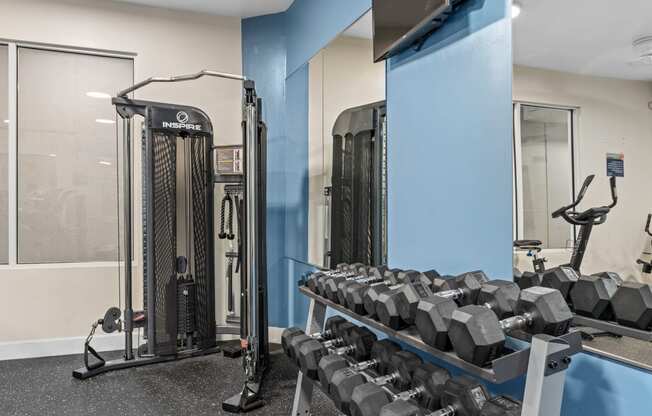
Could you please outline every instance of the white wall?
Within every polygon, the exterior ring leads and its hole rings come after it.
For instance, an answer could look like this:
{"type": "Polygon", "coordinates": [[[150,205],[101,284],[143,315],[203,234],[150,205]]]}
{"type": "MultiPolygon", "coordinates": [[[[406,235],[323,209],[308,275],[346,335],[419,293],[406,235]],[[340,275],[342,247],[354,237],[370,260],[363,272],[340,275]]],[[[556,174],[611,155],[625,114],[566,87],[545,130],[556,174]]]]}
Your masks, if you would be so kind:
{"type": "Polygon", "coordinates": [[[332,151],[332,128],[339,114],[348,108],[385,100],[385,68],[384,63],[373,64],[373,55],[372,42],[366,39],[340,36],[311,59],[309,63],[309,229],[309,243],[308,258],[311,263],[323,264],[324,212],[324,187],[330,185],[331,179],[332,151]]]}
{"type": "MultiPolygon", "coordinates": [[[[630,276],[634,279],[652,281],[649,276],[642,275],[635,262],[645,247],[649,249],[649,240],[643,233],[646,217],[652,210],[652,195],[649,191],[652,177],[652,111],[647,107],[652,98],[652,83],[585,76],[539,69],[515,66],[513,88],[514,100],[579,107],[576,143],[576,181],[578,186],[589,173],[597,175],[581,207],[605,205],[611,201],[606,170],[606,153],[625,153],[625,177],[618,180],[618,204],[609,215],[606,223],[594,228],[582,268],[582,273],[592,273],[606,270],[618,272],[624,277],[630,276]]],[[[568,262],[570,253],[565,250],[548,252],[546,256],[549,260],[547,267],[568,262]]],[[[520,258],[517,267],[531,270],[531,261],[526,258],[520,258]]]]}
{"type": "MultiPolygon", "coordinates": [[[[98,0],[71,0],[63,1],[41,0],[0,0],[0,39],[13,40],[135,53],[135,79],[140,80],[153,75],[168,75],[193,72],[206,68],[234,73],[242,73],[240,19],[157,9],[98,0]]],[[[100,267],[85,265],[0,266],[0,342],[83,336],[88,332],[91,321],[103,314],[107,307],[118,304],[119,279],[116,266],[109,264],[100,267]]],[[[212,79],[207,79],[183,84],[150,86],[136,94],[136,98],[156,100],[196,106],[206,111],[213,121],[216,144],[232,144],[241,142],[241,89],[237,82],[212,79]]],[[[134,291],[140,304],[141,281],[136,277],[134,291]]],[[[222,259],[218,257],[217,281],[222,282],[222,259]]],[[[136,182],[135,196],[140,193],[136,182]]],[[[137,257],[140,244],[134,249],[137,257]]],[[[224,313],[218,309],[218,317],[224,313]]]]}

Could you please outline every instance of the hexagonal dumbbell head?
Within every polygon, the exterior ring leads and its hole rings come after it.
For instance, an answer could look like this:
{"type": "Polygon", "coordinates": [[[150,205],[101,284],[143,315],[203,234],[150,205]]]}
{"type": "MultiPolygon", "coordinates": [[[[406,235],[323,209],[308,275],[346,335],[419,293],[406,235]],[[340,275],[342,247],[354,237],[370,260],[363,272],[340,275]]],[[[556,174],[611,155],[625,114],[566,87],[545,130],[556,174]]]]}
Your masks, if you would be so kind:
{"type": "Polygon", "coordinates": [[[479,292],[476,303],[480,305],[486,305],[492,309],[499,319],[503,319],[513,315],[514,308],[518,299],[520,292],[518,285],[514,282],[502,280],[493,280],[483,284],[479,292]]]}
{"type": "Polygon", "coordinates": [[[347,359],[340,355],[327,355],[322,357],[318,365],[318,378],[322,386],[326,393],[330,395],[330,382],[334,373],[339,370],[345,368],[349,367],[349,363],[347,359]]]}
{"type": "Polygon", "coordinates": [[[387,374],[390,383],[400,390],[405,390],[409,388],[414,371],[423,363],[422,359],[417,355],[409,351],[399,351],[391,356],[387,365],[387,374]]]}
{"type": "Polygon", "coordinates": [[[400,285],[400,286],[390,290],[385,291],[379,294],[376,303],[376,314],[380,322],[384,325],[396,330],[398,330],[406,327],[406,323],[402,319],[399,310],[399,298],[404,285],[400,285]]]}
{"type": "Polygon", "coordinates": [[[522,412],[522,406],[520,402],[506,396],[495,396],[487,401],[482,408],[481,416],[521,416],[522,412]]]}
{"type": "Polygon", "coordinates": [[[610,320],[613,316],[611,305],[611,300],[617,290],[617,285],[613,279],[594,276],[581,276],[570,291],[569,299],[574,309],[577,314],[603,320],[610,320]]]}
{"type": "Polygon", "coordinates": [[[292,339],[304,333],[302,329],[295,327],[291,327],[283,330],[281,338],[282,349],[288,357],[291,357],[290,347],[290,343],[292,339]]]}
{"type": "Polygon", "coordinates": [[[520,289],[524,289],[536,286],[540,286],[542,282],[542,279],[540,274],[528,271],[524,271],[521,275],[517,282],[520,289]]]}
{"type": "Polygon", "coordinates": [[[412,378],[411,388],[421,388],[423,392],[419,395],[418,400],[421,406],[430,410],[436,410],[442,408],[442,401],[445,385],[451,377],[450,373],[445,369],[430,363],[424,363],[415,369],[412,378]]]}
{"type": "Polygon", "coordinates": [[[391,269],[386,269],[383,274],[384,279],[388,284],[392,285],[400,283],[399,277],[399,273],[401,273],[403,269],[393,268],[391,269]]]}
{"type": "Polygon", "coordinates": [[[637,328],[643,330],[650,328],[652,321],[652,290],[649,285],[633,282],[624,282],[616,292],[611,301],[615,318],[621,325],[637,328]]]}
{"type": "MultiPolygon", "coordinates": [[[[328,339],[339,337],[351,328],[356,326],[341,316],[331,316],[326,322],[325,327],[325,331],[328,335],[328,339]]],[[[304,333],[300,333],[289,340],[289,356],[298,366],[299,360],[298,356],[299,354],[299,350],[301,345],[306,342],[314,339],[313,337],[304,333]]],[[[320,339],[316,340],[320,342],[320,339]]]]}
{"type": "Polygon", "coordinates": [[[354,388],[351,397],[349,408],[351,416],[376,416],[384,406],[390,403],[390,399],[386,391],[380,386],[374,383],[365,383],[354,388]]]}
{"type": "Polygon", "coordinates": [[[455,283],[455,276],[447,275],[443,275],[445,276],[440,276],[434,279],[433,278],[432,287],[433,292],[436,292],[450,290],[456,288],[455,283]]]}
{"type": "MultiPolygon", "coordinates": [[[[384,374],[390,358],[393,354],[401,350],[400,345],[388,339],[384,339],[374,343],[371,350],[370,357],[374,364],[368,364],[372,361],[363,362],[364,368],[375,368],[379,374],[384,374]]],[[[343,356],[333,355],[329,355],[322,358],[319,363],[318,376],[322,385],[330,395],[331,381],[334,373],[340,369],[349,367],[349,362],[343,356]]],[[[354,365],[354,369],[358,369],[359,365],[354,365]]]]}
{"type": "Polygon", "coordinates": [[[377,340],[376,335],[367,328],[363,327],[359,327],[349,330],[344,336],[344,341],[348,347],[344,353],[351,356],[358,361],[363,361],[369,358],[374,344],[377,340]]]}
{"type": "Polygon", "coordinates": [[[351,284],[346,287],[345,302],[346,300],[346,307],[355,313],[359,315],[367,315],[366,310],[364,304],[363,295],[368,284],[358,283],[357,282],[351,284]]]}
{"type": "Polygon", "coordinates": [[[349,368],[343,368],[335,372],[332,377],[329,389],[330,394],[336,407],[345,414],[349,414],[350,410],[349,409],[352,393],[354,388],[365,383],[366,379],[360,372],[354,371],[349,368]]]}
{"type": "Polygon", "coordinates": [[[568,299],[571,288],[579,278],[576,271],[569,267],[561,266],[547,270],[543,274],[541,282],[541,286],[559,290],[564,299],[568,299]]]}
{"type": "Polygon", "coordinates": [[[418,305],[415,317],[415,323],[418,331],[423,341],[427,344],[442,351],[450,351],[451,345],[448,334],[450,321],[453,313],[458,307],[454,300],[433,295],[421,300],[418,305]]]}
{"type": "Polygon", "coordinates": [[[363,291],[363,302],[365,310],[370,318],[377,318],[377,312],[376,312],[378,300],[381,294],[388,291],[392,288],[396,288],[398,286],[391,286],[385,283],[379,283],[370,285],[365,289],[363,291]]]}
{"type": "Polygon", "coordinates": [[[425,412],[421,409],[415,401],[411,400],[404,400],[400,399],[383,406],[379,413],[379,416],[427,416],[425,412]]]}
{"type": "Polygon", "coordinates": [[[521,291],[515,310],[516,315],[529,315],[527,327],[521,328],[532,334],[539,334],[543,333],[553,336],[559,336],[568,332],[573,316],[571,310],[559,291],[553,289],[542,287],[534,287],[521,291]]]}
{"type": "Polygon", "coordinates": [[[483,283],[482,281],[484,274],[483,272],[468,272],[455,277],[453,281],[450,285],[455,288],[450,290],[457,290],[461,291],[463,295],[457,298],[456,300],[459,305],[466,305],[475,304],[483,283]]]}
{"type": "Polygon", "coordinates": [[[624,282],[623,280],[618,273],[612,272],[598,272],[591,275],[593,276],[602,277],[600,278],[611,280],[618,286],[622,285],[624,282]]]}
{"type": "Polygon", "coordinates": [[[450,406],[456,410],[455,415],[462,416],[471,416],[480,415],[483,407],[489,399],[490,395],[484,386],[475,381],[465,377],[454,377],[447,381],[444,390],[442,401],[444,407],[450,406]]]}
{"type": "Polygon", "coordinates": [[[481,366],[488,364],[502,352],[505,341],[505,335],[502,330],[500,323],[495,313],[488,308],[476,305],[468,305],[454,311],[450,322],[449,337],[456,354],[465,361],[481,366]]]}
{"type": "Polygon", "coordinates": [[[413,325],[417,307],[420,300],[433,295],[431,288],[431,282],[427,277],[425,278],[421,275],[413,275],[409,277],[409,281],[402,286],[399,294],[396,300],[400,317],[408,325],[413,325]]]}
{"type": "MultiPolygon", "coordinates": [[[[345,346],[331,352],[338,355],[345,354],[353,356],[356,360],[361,361],[365,360],[369,357],[373,344],[376,340],[376,336],[369,329],[362,327],[353,327],[347,331],[343,335],[345,346]]],[[[299,365],[303,374],[315,381],[318,377],[319,362],[325,356],[331,353],[327,347],[315,340],[304,342],[300,347],[298,356],[299,360],[299,365]]]]}

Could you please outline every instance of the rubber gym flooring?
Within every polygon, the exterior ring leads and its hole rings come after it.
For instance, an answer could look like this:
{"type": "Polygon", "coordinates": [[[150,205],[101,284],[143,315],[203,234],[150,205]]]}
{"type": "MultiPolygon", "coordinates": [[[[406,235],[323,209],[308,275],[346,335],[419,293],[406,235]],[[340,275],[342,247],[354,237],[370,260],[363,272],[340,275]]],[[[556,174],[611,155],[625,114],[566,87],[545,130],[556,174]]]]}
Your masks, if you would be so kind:
{"type": "MultiPolygon", "coordinates": [[[[221,401],[240,391],[244,377],[240,359],[230,359],[218,354],[209,356],[107,373],[85,381],[74,380],[70,371],[82,365],[82,357],[78,355],[7,361],[0,361],[0,416],[34,416],[67,415],[102,416],[178,416],[229,415],[221,409],[221,401]]],[[[250,415],[290,415],[296,380],[297,370],[278,347],[271,355],[271,365],[266,377],[262,396],[268,405],[248,414],[250,415]]],[[[330,401],[319,390],[315,388],[312,404],[312,414],[318,416],[338,414],[330,401]]],[[[102,354],[109,358],[120,357],[120,352],[102,354]]]]}

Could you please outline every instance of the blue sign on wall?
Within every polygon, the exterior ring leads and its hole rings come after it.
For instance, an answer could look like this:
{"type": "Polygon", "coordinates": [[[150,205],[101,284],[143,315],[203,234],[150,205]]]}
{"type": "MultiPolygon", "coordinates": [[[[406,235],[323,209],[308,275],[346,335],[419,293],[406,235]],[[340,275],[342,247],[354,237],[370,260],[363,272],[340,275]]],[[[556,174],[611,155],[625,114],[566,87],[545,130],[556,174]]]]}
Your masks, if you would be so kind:
{"type": "Polygon", "coordinates": [[[624,177],[624,153],[607,153],[606,157],[607,177],[624,177]]]}

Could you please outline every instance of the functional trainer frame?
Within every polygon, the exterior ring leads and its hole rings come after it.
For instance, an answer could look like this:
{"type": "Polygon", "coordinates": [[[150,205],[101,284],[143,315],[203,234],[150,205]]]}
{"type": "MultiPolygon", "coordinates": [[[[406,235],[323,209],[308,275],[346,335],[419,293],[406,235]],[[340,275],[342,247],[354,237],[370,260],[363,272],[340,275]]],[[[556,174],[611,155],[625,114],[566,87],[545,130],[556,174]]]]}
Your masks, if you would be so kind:
{"type": "MultiPolygon", "coordinates": [[[[132,152],[132,119],[135,114],[145,115],[148,140],[144,141],[146,154],[153,150],[146,147],[158,129],[170,129],[183,132],[185,136],[191,137],[198,132],[210,134],[210,140],[206,145],[206,163],[196,170],[197,178],[206,179],[205,198],[206,232],[202,237],[195,233],[192,243],[196,252],[198,240],[205,239],[206,271],[214,280],[214,260],[213,256],[214,232],[213,216],[214,212],[213,187],[214,182],[212,128],[207,116],[198,109],[168,105],[128,99],[129,94],[152,83],[164,83],[188,81],[207,76],[243,82],[243,103],[244,193],[241,289],[241,344],[243,348],[243,363],[246,379],[242,392],[223,402],[224,409],[230,411],[247,411],[264,405],[259,395],[262,381],[269,359],[268,343],[266,251],[266,127],[261,118],[262,100],[257,97],[254,82],[239,75],[204,70],[196,73],[171,77],[151,77],[119,92],[113,101],[123,122],[124,155],[123,159],[125,251],[124,256],[125,304],[124,315],[125,349],[123,358],[82,368],[72,373],[77,378],[87,378],[103,372],[204,354],[217,351],[215,344],[214,281],[210,294],[213,302],[205,304],[212,313],[206,321],[212,321],[212,330],[207,331],[198,348],[191,348],[181,355],[178,350],[169,349],[170,354],[150,354],[149,348],[158,335],[152,322],[161,318],[152,311],[150,316],[135,316],[132,303],[132,191],[131,186],[132,152]],[[133,350],[133,330],[144,318],[148,323],[148,353],[135,356],[133,350]]],[[[156,295],[151,281],[158,270],[152,269],[152,243],[157,244],[156,235],[146,235],[144,240],[145,278],[147,293],[145,304],[151,307],[156,295]]],[[[86,349],[99,358],[98,354],[88,344],[97,325],[110,330],[122,329],[122,325],[113,308],[104,317],[96,322],[86,343],[86,349]]],[[[156,229],[155,219],[157,206],[151,198],[145,198],[143,204],[145,233],[156,229]]],[[[153,172],[146,177],[152,179],[143,183],[144,196],[151,195],[153,187],[158,186],[165,190],[171,186],[170,180],[155,184],[160,178],[153,172]]],[[[174,275],[186,268],[175,254],[166,256],[168,263],[172,256],[176,261],[174,275]]],[[[160,339],[176,347],[176,339],[160,339]]],[[[173,325],[168,313],[164,322],[173,325]]],[[[158,158],[165,158],[165,154],[158,154],[158,158]]],[[[193,206],[194,212],[202,207],[193,206]]]]}
{"type": "MultiPolygon", "coordinates": [[[[75,378],[84,379],[109,371],[219,352],[216,343],[214,249],[212,234],[214,218],[213,177],[212,168],[213,128],[208,116],[197,108],[117,97],[112,101],[124,127],[123,145],[124,257],[125,308],[123,321],[110,329],[123,329],[125,334],[125,350],[122,358],[106,362],[90,346],[90,336],[85,345],[85,366],[72,372],[75,378]],[[132,212],[132,150],[136,144],[132,139],[132,121],[135,116],[142,116],[144,120],[142,132],[142,202],[143,238],[142,266],[144,298],[142,311],[134,312],[132,302],[133,294],[132,285],[133,235],[132,212]],[[183,165],[185,220],[180,217],[177,204],[179,179],[177,173],[183,165]],[[135,356],[133,349],[133,332],[134,328],[144,328],[147,341],[135,356]],[[186,245],[183,255],[179,255],[177,224],[181,220],[185,222],[184,230],[186,245]],[[89,366],[88,351],[100,361],[89,366]]],[[[119,321],[119,314],[102,320],[104,325],[109,319],[119,321]]]]}

